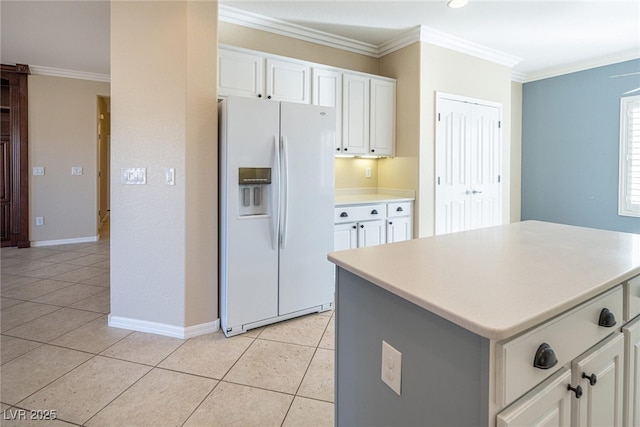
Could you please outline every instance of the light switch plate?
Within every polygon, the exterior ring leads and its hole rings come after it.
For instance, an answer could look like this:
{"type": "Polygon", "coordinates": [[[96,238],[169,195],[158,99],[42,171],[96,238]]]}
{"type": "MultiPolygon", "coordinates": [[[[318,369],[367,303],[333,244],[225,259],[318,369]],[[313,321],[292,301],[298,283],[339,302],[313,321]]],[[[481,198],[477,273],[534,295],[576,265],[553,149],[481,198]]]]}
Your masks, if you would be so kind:
{"type": "Polygon", "coordinates": [[[45,175],[45,168],[43,167],[33,167],[33,172],[32,172],[34,176],[41,176],[45,175]]]}
{"type": "Polygon", "coordinates": [[[71,174],[74,175],[82,175],[83,173],[83,168],[81,167],[72,167],[71,170],[71,174]]]}
{"type": "Polygon", "coordinates": [[[382,362],[381,373],[382,381],[390,387],[396,394],[401,395],[401,370],[402,354],[396,349],[383,340],[382,343],[382,362]]]}
{"type": "Polygon", "coordinates": [[[171,186],[175,185],[175,168],[166,168],[165,171],[165,181],[167,185],[171,185],[171,186]]]}

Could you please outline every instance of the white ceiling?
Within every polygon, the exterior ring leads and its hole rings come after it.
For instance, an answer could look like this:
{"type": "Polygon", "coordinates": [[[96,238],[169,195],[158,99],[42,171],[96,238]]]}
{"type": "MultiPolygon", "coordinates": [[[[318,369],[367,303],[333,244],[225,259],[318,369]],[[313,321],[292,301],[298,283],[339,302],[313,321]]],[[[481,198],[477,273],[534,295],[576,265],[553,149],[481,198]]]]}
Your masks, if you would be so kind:
{"type": "MultiPolygon", "coordinates": [[[[572,70],[640,57],[640,0],[571,0],[567,1],[549,0],[524,1],[520,0],[471,0],[464,9],[449,9],[444,0],[389,1],[349,0],[345,1],[325,0],[250,1],[240,0],[222,0],[219,4],[378,46],[419,25],[522,59],[514,68],[515,73],[530,76],[553,70],[572,70]]],[[[34,66],[47,67],[109,75],[109,2],[98,0],[66,1],[15,1],[1,0],[0,5],[0,58],[3,63],[24,63],[34,66]]]]}

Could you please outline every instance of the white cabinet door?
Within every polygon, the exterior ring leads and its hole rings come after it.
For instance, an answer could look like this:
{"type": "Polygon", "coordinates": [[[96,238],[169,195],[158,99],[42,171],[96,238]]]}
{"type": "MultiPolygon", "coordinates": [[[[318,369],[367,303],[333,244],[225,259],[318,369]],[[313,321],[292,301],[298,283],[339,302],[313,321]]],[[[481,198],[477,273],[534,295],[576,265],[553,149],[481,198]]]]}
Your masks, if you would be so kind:
{"type": "Polygon", "coordinates": [[[575,388],[579,384],[584,392],[581,398],[572,398],[572,426],[604,426],[613,427],[622,426],[623,404],[624,335],[618,332],[572,362],[572,384],[575,388]]]}
{"type": "Polygon", "coordinates": [[[342,141],[344,154],[363,155],[369,154],[370,110],[369,100],[370,102],[369,78],[345,73],[343,76],[343,118],[342,141]]]}
{"type": "Polygon", "coordinates": [[[311,68],[307,65],[297,62],[293,62],[271,59],[266,59],[266,89],[267,99],[291,102],[310,104],[311,98],[310,94],[311,68]]]}
{"type": "Polygon", "coordinates": [[[622,330],[625,336],[625,388],[626,394],[625,399],[624,418],[625,420],[624,425],[628,427],[635,426],[640,426],[640,318],[639,316],[625,326],[622,330]]]}
{"type": "Polygon", "coordinates": [[[334,107],[336,114],[336,134],[335,143],[336,153],[342,152],[342,74],[335,71],[318,68],[312,70],[313,77],[312,92],[312,104],[321,106],[334,107]]]}
{"type": "Polygon", "coordinates": [[[359,223],[357,231],[358,233],[358,248],[374,246],[386,243],[386,220],[375,220],[373,221],[367,221],[359,223]]]}
{"type": "Polygon", "coordinates": [[[566,389],[571,377],[571,371],[566,368],[562,369],[497,416],[497,427],[541,426],[550,427],[566,427],[570,425],[571,411],[571,393],[566,389]]]}
{"type": "Polygon", "coordinates": [[[392,243],[409,240],[412,238],[412,222],[411,217],[398,217],[391,219],[387,220],[387,243],[392,243]]]}
{"type": "Polygon", "coordinates": [[[261,97],[263,94],[264,70],[263,65],[265,60],[260,56],[227,50],[223,49],[219,49],[218,66],[218,94],[221,96],[238,96],[261,97]]]}
{"type": "Polygon", "coordinates": [[[354,249],[357,248],[358,240],[357,223],[345,223],[343,224],[336,224],[334,227],[334,251],[354,249]]]}
{"type": "Polygon", "coordinates": [[[395,132],[396,102],[396,83],[392,81],[382,80],[372,78],[370,81],[370,154],[377,155],[393,156],[395,153],[395,132]]]}

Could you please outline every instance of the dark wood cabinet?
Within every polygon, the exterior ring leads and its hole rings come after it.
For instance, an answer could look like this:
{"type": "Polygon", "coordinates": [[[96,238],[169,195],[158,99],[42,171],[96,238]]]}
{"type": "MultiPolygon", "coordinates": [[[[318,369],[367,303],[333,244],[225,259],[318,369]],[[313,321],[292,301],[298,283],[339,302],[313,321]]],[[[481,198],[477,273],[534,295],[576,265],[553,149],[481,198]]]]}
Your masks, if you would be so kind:
{"type": "Polygon", "coordinates": [[[2,247],[9,246],[26,247],[30,246],[29,236],[28,179],[28,106],[27,77],[29,73],[29,66],[21,64],[15,66],[1,65],[0,131],[0,234],[2,247]]]}

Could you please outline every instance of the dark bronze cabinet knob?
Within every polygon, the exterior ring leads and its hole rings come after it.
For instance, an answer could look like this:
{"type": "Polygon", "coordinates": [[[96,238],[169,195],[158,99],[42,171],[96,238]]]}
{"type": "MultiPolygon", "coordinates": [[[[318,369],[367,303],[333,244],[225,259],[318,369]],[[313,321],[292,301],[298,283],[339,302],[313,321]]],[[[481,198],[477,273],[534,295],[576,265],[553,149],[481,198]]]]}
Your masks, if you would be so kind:
{"type": "Polygon", "coordinates": [[[599,326],[610,328],[616,325],[616,321],[615,316],[608,308],[603,308],[600,314],[598,322],[599,326]]]}
{"type": "Polygon", "coordinates": [[[533,366],[540,369],[549,369],[555,366],[558,362],[557,358],[554,351],[549,344],[543,342],[539,347],[535,354],[533,366]]]}

